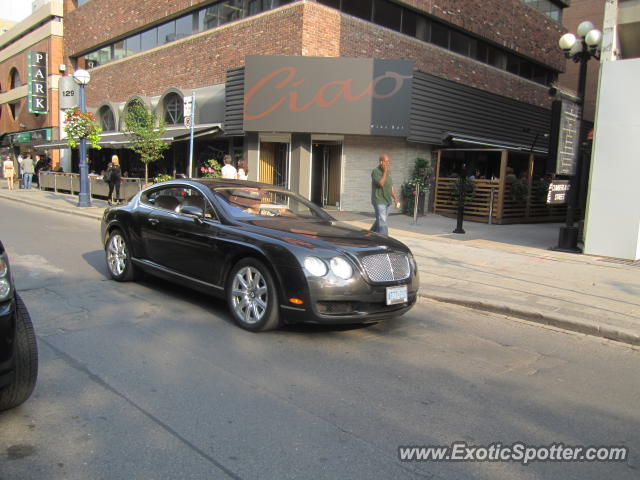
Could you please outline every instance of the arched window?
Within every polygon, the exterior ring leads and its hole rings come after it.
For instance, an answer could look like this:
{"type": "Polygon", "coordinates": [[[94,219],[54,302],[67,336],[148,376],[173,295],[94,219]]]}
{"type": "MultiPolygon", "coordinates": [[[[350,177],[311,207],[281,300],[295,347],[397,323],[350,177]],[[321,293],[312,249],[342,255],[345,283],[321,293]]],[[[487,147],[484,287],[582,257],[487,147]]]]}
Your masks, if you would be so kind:
{"type": "Polygon", "coordinates": [[[183,108],[184,103],[182,97],[176,93],[170,93],[165,97],[164,104],[164,119],[166,124],[173,125],[180,124],[184,121],[183,108]]]}
{"type": "Polygon", "coordinates": [[[106,132],[111,131],[115,131],[115,118],[113,112],[111,108],[107,106],[102,106],[99,111],[99,119],[102,130],[106,132]]]}
{"type": "Polygon", "coordinates": [[[10,88],[12,89],[20,87],[22,85],[18,70],[15,68],[13,68],[10,73],[10,88]]]}

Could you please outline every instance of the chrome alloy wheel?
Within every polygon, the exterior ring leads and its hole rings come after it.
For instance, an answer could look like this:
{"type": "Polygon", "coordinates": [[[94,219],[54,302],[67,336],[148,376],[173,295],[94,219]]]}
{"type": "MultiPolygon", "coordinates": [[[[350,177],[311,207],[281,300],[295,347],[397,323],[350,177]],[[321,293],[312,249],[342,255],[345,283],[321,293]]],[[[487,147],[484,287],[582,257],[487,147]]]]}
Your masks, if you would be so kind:
{"type": "Polygon", "coordinates": [[[254,324],[259,322],[264,316],[268,307],[268,288],[267,283],[260,271],[250,265],[240,269],[233,278],[231,295],[234,312],[238,319],[247,324],[254,324]]]}
{"type": "Polygon", "coordinates": [[[119,277],[123,275],[125,271],[128,254],[126,242],[120,234],[114,234],[110,239],[107,248],[107,262],[109,270],[114,276],[119,277]]]}

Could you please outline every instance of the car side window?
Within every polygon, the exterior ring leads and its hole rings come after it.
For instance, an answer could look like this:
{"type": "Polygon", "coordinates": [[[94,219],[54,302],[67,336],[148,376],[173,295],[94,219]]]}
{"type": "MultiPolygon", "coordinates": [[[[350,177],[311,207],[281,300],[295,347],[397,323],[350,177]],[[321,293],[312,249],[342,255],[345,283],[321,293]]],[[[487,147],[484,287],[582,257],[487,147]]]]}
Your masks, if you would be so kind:
{"type": "Polygon", "coordinates": [[[218,216],[211,205],[198,189],[185,186],[171,186],[148,191],[141,195],[140,200],[144,204],[181,214],[181,206],[195,206],[203,209],[204,217],[211,219],[218,220],[218,216]]]}

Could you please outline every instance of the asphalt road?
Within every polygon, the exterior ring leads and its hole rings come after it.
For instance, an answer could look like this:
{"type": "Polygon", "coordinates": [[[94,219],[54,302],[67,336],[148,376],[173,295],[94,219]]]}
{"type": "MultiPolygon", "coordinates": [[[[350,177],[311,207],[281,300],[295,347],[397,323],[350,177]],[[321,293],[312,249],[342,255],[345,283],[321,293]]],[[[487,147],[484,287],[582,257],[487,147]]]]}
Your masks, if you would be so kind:
{"type": "Polygon", "coordinates": [[[302,326],[261,334],[248,333],[232,325],[224,303],[159,280],[122,284],[108,280],[96,221],[38,209],[0,200],[0,238],[8,249],[16,281],[34,322],[40,347],[40,374],[34,397],[18,409],[0,414],[0,480],[81,479],[353,478],[534,479],[638,478],[640,474],[640,351],[624,345],[445,304],[422,301],[405,317],[365,328],[329,328],[302,326]],[[448,445],[456,441],[478,446],[523,442],[529,445],[623,445],[630,449],[630,459],[618,463],[480,462],[399,462],[399,445],[448,445]]]}

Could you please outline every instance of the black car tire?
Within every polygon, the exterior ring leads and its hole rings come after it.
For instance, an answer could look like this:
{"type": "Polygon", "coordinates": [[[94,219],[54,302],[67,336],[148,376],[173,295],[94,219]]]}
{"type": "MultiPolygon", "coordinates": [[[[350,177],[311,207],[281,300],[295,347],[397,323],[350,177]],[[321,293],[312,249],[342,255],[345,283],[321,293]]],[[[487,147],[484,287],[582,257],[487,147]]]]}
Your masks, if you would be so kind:
{"type": "Polygon", "coordinates": [[[138,277],[138,270],[132,263],[129,244],[125,236],[121,230],[114,229],[110,234],[107,242],[105,246],[105,252],[107,267],[110,274],[113,279],[120,282],[126,282],[134,280],[138,277]]]}
{"type": "Polygon", "coordinates": [[[241,327],[247,330],[256,332],[277,329],[280,325],[278,298],[276,286],[270,271],[261,261],[253,258],[247,258],[238,262],[232,269],[228,277],[226,294],[229,308],[236,323],[241,327]]]}
{"type": "Polygon", "coordinates": [[[15,368],[13,382],[0,391],[0,411],[16,407],[26,401],[30,396],[34,390],[37,378],[38,368],[38,355],[37,344],[35,334],[28,310],[20,297],[16,293],[16,326],[14,348],[15,368]]]}

